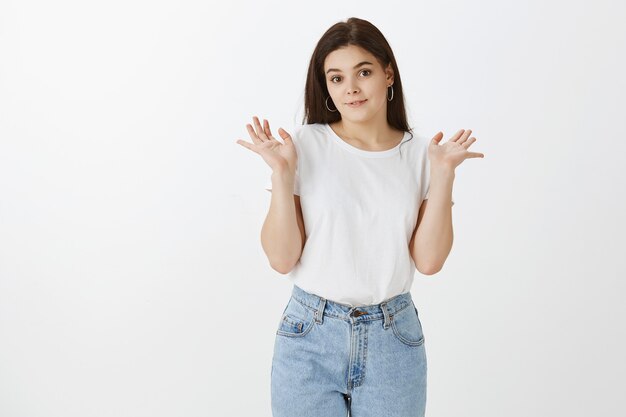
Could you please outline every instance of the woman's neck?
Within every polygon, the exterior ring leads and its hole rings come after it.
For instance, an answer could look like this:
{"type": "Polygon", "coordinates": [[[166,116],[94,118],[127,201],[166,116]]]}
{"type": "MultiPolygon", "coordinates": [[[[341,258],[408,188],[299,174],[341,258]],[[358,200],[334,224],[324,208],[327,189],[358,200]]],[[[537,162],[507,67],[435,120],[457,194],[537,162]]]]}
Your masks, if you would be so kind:
{"type": "Polygon", "coordinates": [[[388,125],[360,123],[356,124],[341,120],[330,125],[338,135],[347,142],[361,148],[366,148],[374,151],[390,149],[394,147],[401,141],[404,136],[404,132],[395,129],[388,125]]]}

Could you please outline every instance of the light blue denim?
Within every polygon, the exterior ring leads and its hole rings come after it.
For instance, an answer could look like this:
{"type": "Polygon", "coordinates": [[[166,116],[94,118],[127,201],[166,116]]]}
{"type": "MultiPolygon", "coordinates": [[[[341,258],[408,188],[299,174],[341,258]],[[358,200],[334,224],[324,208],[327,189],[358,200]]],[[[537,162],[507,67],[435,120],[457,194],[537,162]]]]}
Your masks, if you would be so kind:
{"type": "Polygon", "coordinates": [[[282,314],[276,333],[271,372],[271,404],[273,417],[421,417],[425,416],[427,376],[427,364],[422,326],[410,292],[401,294],[375,305],[354,307],[322,298],[294,285],[291,296],[282,314]]]}

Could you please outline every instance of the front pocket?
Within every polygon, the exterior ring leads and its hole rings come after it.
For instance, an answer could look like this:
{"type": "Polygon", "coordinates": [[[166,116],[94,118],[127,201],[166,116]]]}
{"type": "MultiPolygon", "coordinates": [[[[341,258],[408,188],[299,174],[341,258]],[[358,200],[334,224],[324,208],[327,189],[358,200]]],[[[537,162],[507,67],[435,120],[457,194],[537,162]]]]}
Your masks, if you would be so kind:
{"type": "Polygon", "coordinates": [[[392,330],[395,337],[404,344],[410,346],[421,346],[424,342],[424,337],[420,320],[419,319],[417,310],[413,304],[412,304],[395,313],[392,318],[392,330]]]}
{"type": "Polygon", "coordinates": [[[291,337],[303,337],[311,330],[314,324],[314,312],[310,309],[304,306],[292,298],[289,301],[285,309],[282,314],[276,334],[279,335],[291,337]]]}

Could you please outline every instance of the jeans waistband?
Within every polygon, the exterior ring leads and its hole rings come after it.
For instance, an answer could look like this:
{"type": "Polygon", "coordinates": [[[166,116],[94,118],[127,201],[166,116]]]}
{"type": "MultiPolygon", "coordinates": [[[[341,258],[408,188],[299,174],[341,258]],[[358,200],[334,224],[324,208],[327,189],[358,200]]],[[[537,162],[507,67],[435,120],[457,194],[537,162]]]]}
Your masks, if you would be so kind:
{"type": "Polygon", "coordinates": [[[397,312],[409,306],[414,306],[410,291],[395,296],[378,304],[352,307],[348,305],[329,300],[312,293],[306,291],[294,284],[292,292],[292,297],[302,305],[311,309],[316,312],[316,316],[327,315],[350,320],[350,316],[354,320],[370,320],[381,319],[386,316],[392,316],[397,312]]]}

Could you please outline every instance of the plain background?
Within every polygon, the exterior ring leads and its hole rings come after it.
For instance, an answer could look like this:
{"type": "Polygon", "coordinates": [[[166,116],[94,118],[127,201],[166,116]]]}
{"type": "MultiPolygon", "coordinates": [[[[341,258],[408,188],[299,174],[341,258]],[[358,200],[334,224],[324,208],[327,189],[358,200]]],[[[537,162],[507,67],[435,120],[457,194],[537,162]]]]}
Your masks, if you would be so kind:
{"type": "Polygon", "coordinates": [[[484,159],[468,159],[455,170],[454,247],[442,271],[430,277],[416,273],[412,293],[424,327],[429,371],[427,416],[613,416],[626,414],[624,394],[626,335],[624,228],[626,50],[625,7],[620,1],[466,1],[412,2],[344,1],[292,2],[116,1],[100,2],[19,0],[0,3],[0,413],[3,417],[144,416],[270,416],[270,371],[275,330],[292,288],[287,278],[271,269],[260,246],[260,232],[272,195],[263,189],[271,172],[260,156],[234,142],[250,139],[245,128],[254,115],[269,119],[274,131],[301,123],[305,73],[314,45],[328,27],[353,15],[369,20],[383,32],[393,48],[400,69],[411,127],[429,139],[441,129],[445,141],[460,128],[471,129],[478,140],[470,149],[486,154],[484,159]]]}

